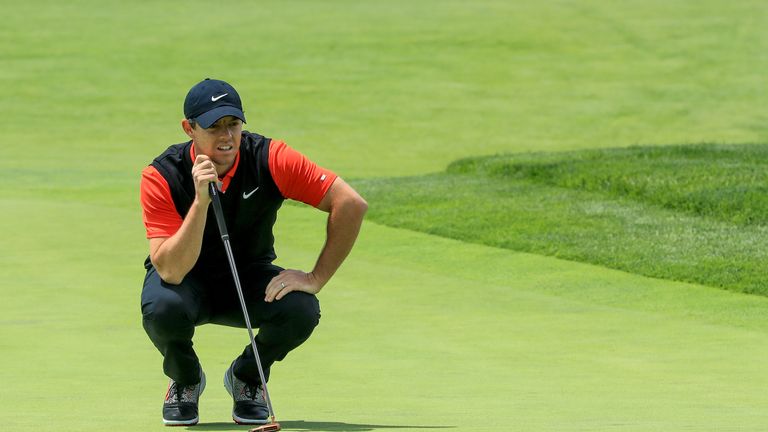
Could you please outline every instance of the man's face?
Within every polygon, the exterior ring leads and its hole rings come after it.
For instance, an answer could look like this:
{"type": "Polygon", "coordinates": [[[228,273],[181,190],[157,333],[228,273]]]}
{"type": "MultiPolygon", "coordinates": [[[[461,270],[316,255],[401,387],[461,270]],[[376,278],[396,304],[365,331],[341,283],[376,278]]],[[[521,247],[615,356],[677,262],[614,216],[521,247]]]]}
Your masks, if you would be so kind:
{"type": "Polygon", "coordinates": [[[227,172],[233,165],[240,146],[242,127],[243,124],[241,120],[232,116],[227,116],[220,119],[206,129],[197,124],[193,129],[186,119],[182,122],[185,131],[192,139],[195,146],[195,151],[197,155],[203,154],[209,157],[213,162],[220,176],[227,172]]]}

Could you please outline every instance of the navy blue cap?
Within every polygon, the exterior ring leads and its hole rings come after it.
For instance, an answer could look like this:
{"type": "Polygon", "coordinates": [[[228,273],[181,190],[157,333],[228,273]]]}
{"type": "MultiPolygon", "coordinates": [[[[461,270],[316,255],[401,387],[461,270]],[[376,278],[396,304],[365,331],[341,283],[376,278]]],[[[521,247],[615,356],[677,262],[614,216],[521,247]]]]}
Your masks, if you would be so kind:
{"type": "Polygon", "coordinates": [[[191,88],[185,99],[184,106],[184,114],[187,119],[194,120],[203,128],[208,128],[217,121],[223,117],[228,116],[233,116],[245,122],[246,120],[242,108],[241,100],[238,94],[232,86],[224,81],[207,78],[191,88]]]}

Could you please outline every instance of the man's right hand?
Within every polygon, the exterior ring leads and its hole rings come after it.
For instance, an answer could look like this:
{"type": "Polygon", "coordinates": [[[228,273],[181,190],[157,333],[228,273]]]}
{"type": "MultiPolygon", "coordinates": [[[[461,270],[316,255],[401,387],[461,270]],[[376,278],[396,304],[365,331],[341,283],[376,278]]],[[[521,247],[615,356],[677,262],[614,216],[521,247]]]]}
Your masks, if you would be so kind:
{"type": "Polygon", "coordinates": [[[211,201],[209,193],[209,183],[218,181],[218,177],[215,166],[208,156],[204,155],[197,155],[192,168],[192,175],[196,191],[196,200],[203,205],[208,205],[211,201]]]}

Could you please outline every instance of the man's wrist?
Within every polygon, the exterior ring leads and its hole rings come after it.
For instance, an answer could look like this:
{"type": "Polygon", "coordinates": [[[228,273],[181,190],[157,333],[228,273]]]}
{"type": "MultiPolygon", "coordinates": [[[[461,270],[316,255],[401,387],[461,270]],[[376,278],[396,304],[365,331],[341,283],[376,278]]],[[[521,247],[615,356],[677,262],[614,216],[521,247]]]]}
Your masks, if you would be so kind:
{"type": "Polygon", "coordinates": [[[311,282],[317,287],[318,291],[323,288],[326,283],[328,282],[328,278],[322,278],[320,275],[319,277],[318,273],[314,270],[307,274],[311,282]]]}
{"type": "Polygon", "coordinates": [[[212,201],[210,197],[206,194],[204,198],[200,196],[202,195],[196,194],[195,198],[192,204],[192,206],[194,206],[204,210],[207,209],[208,205],[210,205],[211,201],[212,201]]]}

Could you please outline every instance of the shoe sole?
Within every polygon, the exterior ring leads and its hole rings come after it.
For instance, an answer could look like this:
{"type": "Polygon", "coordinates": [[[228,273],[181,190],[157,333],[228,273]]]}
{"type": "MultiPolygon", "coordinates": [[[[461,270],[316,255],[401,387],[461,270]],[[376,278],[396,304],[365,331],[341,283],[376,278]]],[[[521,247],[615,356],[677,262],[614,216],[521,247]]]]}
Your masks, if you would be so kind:
{"type": "Polygon", "coordinates": [[[165,426],[192,426],[196,425],[199,421],[199,417],[196,418],[190,421],[172,421],[163,419],[163,422],[165,426]]]}
{"type": "Polygon", "coordinates": [[[263,425],[269,423],[268,419],[261,420],[243,419],[238,417],[233,414],[232,417],[234,422],[240,425],[263,425]]]}
{"type": "MultiPolygon", "coordinates": [[[[164,426],[192,426],[196,425],[199,421],[199,416],[191,420],[169,420],[163,419],[164,426]]],[[[205,388],[206,382],[205,375],[206,374],[202,373],[201,378],[201,384],[200,391],[198,395],[198,401],[205,388]]]]}
{"type": "MultiPolygon", "coordinates": [[[[232,418],[235,423],[242,425],[263,425],[269,423],[269,419],[258,420],[241,418],[235,415],[234,409],[232,413],[232,418]]],[[[229,394],[234,398],[233,389],[233,384],[230,377],[231,373],[231,367],[227,371],[224,376],[224,385],[229,394]]]]}

